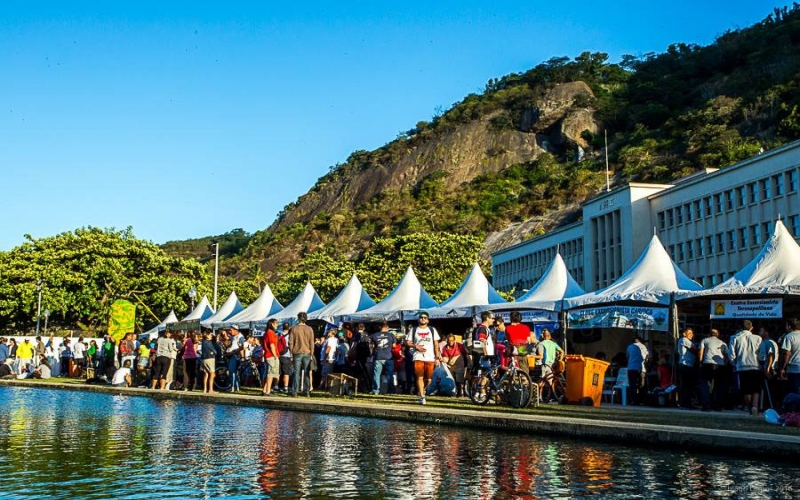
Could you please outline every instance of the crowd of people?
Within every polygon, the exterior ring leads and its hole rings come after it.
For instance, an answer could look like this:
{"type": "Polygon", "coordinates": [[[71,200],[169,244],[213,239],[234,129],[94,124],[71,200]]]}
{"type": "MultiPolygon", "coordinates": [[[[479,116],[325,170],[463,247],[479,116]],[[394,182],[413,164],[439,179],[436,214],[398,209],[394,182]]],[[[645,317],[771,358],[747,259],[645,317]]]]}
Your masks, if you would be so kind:
{"type": "Polygon", "coordinates": [[[628,383],[632,404],[644,404],[647,395],[657,395],[677,386],[677,406],[687,409],[701,409],[705,411],[718,411],[736,408],[758,415],[763,409],[778,408],[788,394],[800,394],[800,319],[787,319],[782,332],[777,336],[766,326],[761,326],[756,332],[752,321],[744,319],[739,330],[731,334],[727,343],[723,341],[719,330],[711,329],[707,337],[698,342],[691,327],[683,330],[674,350],[674,372],[667,353],[651,356],[641,337],[636,337],[626,350],[628,383]],[[648,382],[647,373],[653,373],[653,382],[648,382]]]}
{"type": "MultiPolygon", "coordinates": [[[[17,378],[86,375],[86,370],[92,370],[96,378],[116,386],[137,386],[163,390],[171,388],[215,393],[215,378],[220,366],[226,367],[233,393],[252,380],[240,380],[242,363],[255,367],[264,397],[276,394],[307,395],[313,390],[327,390],[331,374],[344,374],[359,380],[361,392],[415,395],[421,405],[441,375],[452,379],[454,397],[467,396],[466,383],[479,372],[481,358],[506,365],[512,358],[541,387],[552,385],[554,367],[565,354],[546,327],[538,338],[516,310],[510,313],[510,323],[488,311],[482,313],[480,323],[463,339],[453,333],[442,336],[429,322],[429,315],[421,311],[417,323],[406,330],[392,330],[386,321],[370,334],[362,322],[354,328],[342,322],[317,337],[302,312],[294,325],[270,319],[262,336],[245,336],[235,324],[226,330],[179,333],[166,330],[156,339],[137,339],[132,332],[117,342],[108,335],[102,339],[66,338],[57,346],[52,337],[21,340],[0,338],[0,377],[17,378]]],[[[800,319],[789,319],[777,340],[765,325],[756,331],[748,319],[725,343],[716,329],[698,343],[691,328],[684,329],[672,355],[650,353],[642,338],[637,335],[617,364],[626,367],[631,404],[645,404],[648,398],[663,397],[677,388],[676,406],[707,410],[744,409],[755,415],[761,410],[779,405],[787,393],[800,394],[800,319]]]]}
{"type": "Polygon", "coordinates": [[[162,390],[172,388],[215,393],[215,378],[220,366],[226,367],[233,392],[239,391],[245,381],[239,380],[240,364],[245,363],[256,366],[264,397],[275,394],[308,395],[311,390],[329,389],[329,375],[339,373],[358,379],[361,392],[400,394],[414,394],[421,405],[425,403],[437,370],[446,368],[441,376],[451,378],[455,387],[450,395],[466,397],[466,382],[478,368],[478,360],[484,355],[504,363],[505,345],[512,347],[528,372],[527,351],[531,352],[538,362],[530,369],[548,373],[560,347],[549,339],[549,332],[545,332],[545,340],[538,342],[517,312],[508,326],[491,312],[483,313],[481,322],[464,341],[453,333],[442,335],[429,323],[429,315],[422,310],[416,324],[404,331],[391,329],[387,322],[380,323],[370,334],[362,322],[354,326],[342,322],[319,338],[307,323],[307,316],[302,312],[293,326],[270,318],[263,336],[245,336],[236,325],[217,331],[161,332],[157,339],[139,339],[131,332],[118,341],[108,335],[101,339],[65,338],[57,347],[52,335],[48,341],[37,337],[34,343],[27,339],[18,346],[14,339],[0,341],[0,360],[10,359],[8,376],[41,376],[34,373],[40,366],[45,367],[41,377],[86,377],[89,369],[90,378],[117,386],[136,386],[162,390]]]}

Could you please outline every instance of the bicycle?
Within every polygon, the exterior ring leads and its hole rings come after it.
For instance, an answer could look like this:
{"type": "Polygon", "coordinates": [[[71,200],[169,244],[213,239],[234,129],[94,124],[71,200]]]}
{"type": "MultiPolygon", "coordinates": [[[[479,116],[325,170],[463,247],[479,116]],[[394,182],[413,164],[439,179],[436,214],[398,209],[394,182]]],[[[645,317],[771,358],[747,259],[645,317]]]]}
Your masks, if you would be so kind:
{"type": "Polygon", "coordinates": [[[563,366],[564,362],[559,359],[545,375],[544,368],[540,365],[535,368],[536,374],[530,378],[537,387],[540,394],[540,400],[545,403],[554,402],[563,405],[566,401],[566,380],[563,366]]]}
{"type": "MultiPolygon", "coordinates": [[[[263,382],[257,364],[251,359],[247,359],[240,362],[237,371],[238,376],[241,386],[246,387],[263,387],[263,382]]],[[[215,373],[214,386],[217,391],[228,392],[232,390],[233,380],[230,371],[226,363],[217,366],[215,373]]]]}
{"type": "Polygon", "coordinates": [[[469,396],[472,402],[479,405],[485,405],[492,399],[499,399],[514,408],[525,408],[530,404],[534,393],[538,392],[527,373],[521,371],[515,358],[511,356],[508,368],[504,368],[498,363],[492,363],[491,357],[482,356],[479,361],[481,368],[488,370],[483,373],[479,373],[470,385],[469,390],[469,396]]]}

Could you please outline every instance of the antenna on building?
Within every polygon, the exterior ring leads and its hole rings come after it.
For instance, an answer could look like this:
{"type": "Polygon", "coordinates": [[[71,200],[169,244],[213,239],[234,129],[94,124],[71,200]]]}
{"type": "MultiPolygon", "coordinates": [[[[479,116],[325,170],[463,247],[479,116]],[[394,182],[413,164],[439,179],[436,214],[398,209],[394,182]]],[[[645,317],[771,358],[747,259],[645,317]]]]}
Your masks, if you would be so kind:
{"type": "Polygon", "coordinates": [[[610,178],[609,169],[608,150],[608,146],[607,129],[604,129],[605,141],[605,156],[606,178],[606,192],[610,192],[610,178]]]}

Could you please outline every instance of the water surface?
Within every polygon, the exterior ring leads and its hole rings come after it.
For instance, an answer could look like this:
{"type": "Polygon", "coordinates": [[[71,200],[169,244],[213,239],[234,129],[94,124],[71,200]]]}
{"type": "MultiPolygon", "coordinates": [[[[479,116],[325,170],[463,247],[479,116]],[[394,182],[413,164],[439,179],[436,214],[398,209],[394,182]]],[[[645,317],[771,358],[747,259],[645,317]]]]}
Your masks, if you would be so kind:
{"type": "Polygon", "coordinates": [[[0,427],[8,430],[0,436],[0,496],[67,498],[268,497],[439,498],[571,498],[601,495],[606,498],[795,498],[800,495],[800,468],[785,464],[685,452],[663,451],[507,433],[378,420],[89,393],[32,388],[0,387],[0,427]]]}

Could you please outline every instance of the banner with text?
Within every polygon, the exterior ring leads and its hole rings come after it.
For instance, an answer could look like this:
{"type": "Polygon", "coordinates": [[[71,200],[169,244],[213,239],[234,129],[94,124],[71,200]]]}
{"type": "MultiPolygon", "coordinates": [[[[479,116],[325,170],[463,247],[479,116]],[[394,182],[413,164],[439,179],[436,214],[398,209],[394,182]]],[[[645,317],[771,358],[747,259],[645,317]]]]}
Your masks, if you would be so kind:
{"type": "Polygon", "coordinates": [[[596,308],[580,309],[568,311],[569,328],[578,329],[603,328],[623,328],[645,330],[668,331],[668,308],[664,307],[612,306],[605,306],[596,308]]]}
{"type": "Polygon", "coordinates": [[[782,318],[782,313],[783,298],[775,298],[773,299],[733,300],[711,300],[710,318],[714,319],[737,318],[743,319],[770,318],[782,318]]]}
{"type": "MultiPolygon", "coordinates": [[[[523,323],[558,322],[558,314],[557,312],[542,310],[520,310],[523,323]]],[[[507,325],[510,324],[510,311],[494,311],[495,316],[502,317],[507,325]]],[[[476,315],[476,320],[480,323],[480,315],[476,315]]]]}

